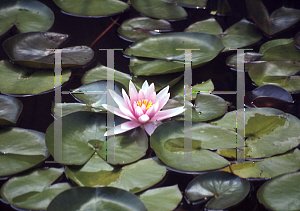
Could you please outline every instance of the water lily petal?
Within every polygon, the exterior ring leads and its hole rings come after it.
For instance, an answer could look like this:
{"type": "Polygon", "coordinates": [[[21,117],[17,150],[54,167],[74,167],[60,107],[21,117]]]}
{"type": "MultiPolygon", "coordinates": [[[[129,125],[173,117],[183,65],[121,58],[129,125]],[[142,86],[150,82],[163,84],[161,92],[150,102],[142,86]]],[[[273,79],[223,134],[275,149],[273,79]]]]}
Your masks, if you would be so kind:
{"type": "Polygon", "coordinates": [[[122,89],[122,95],[124,100],[127,105],[127,106],[130,110],[132,114],[133,113],[133,109],[129,98],[127,94],[123,88],[122,89]]]}
{"type": "Polygon", "coordinates": [[[116,135],[133,129],[140,126],[140,123],[138,123],[133,121],[130,121],[123,123],[119,125],[114,128],[113,128],[105,133],[104,136],[107,136],[107,133],[109,133],[113,132],[113,135],[116,135]]]}
{"type": "Polygon", "coordinates": [[[142,89],[145,94],[147,90],[149,86],[149,85],[146,79],[145,82],[143,84],[141,89],[142,89]]]}
{"type": "Polygon", "coordinates": [[[174,108],[161,111],[157,112],[151,120],[152,121],[157,121],[169,118],[177,115],[185,111],[185,108],[183,107],[176,107],[178,108],[174,108]]]}
{"type": "Polygon", "coordinates": [[[147,110],[146,114],[151,118],[155,115],[156,111],[155,110],[155,106],[156,105],[152,106],[147,110]]]}
{"type": "Polygon", "coordinates": [[[149,98],[149,99],[154,105],[156,102],[156,93],[155,92],[153,93],[152,94],[149,98]]]}
{"type": "Polygon", "coordinates": [[[146,113],[147,109],[145,104],[142,104],[141,108],[144,114],[146,113]]]}
{"type": "Polygon", "coordinates": [[[135,110],[135,115],[137,119],[141,116],[144,115],[144,112],[143,112],[141,107],[139,106],[137,106],[135,110]]]}
{"type": "Polygon", "coordinates": [[[168,102],[170,95],[170,94],[169,92],[166,96],[160,99],[159,104],[158,110],[161,110],[166,103],[168,102]]]}
{"type": "Polygon", "coordinates": [[[150,137],[154,131],[157,127],[157,125],[152,122],[149,122],[143,125],[145,130],[149,135],[150,137]]]}
{"type": "Polygon", "coordinates": [[[144,114],[138,118],[138,121],[142,124],[143,124],[149,121],[150,119],[148,115],[144,114]]]}
{"type": "Polygon", "coordinates": [[[145,98],[150,100],[151,95],[154,93],[155,93],[155,88],[153,82],[148,88],[146,91],[147,92],[143,92],[145,93],[145,98]]]}
{"type": "Polygon", "coordinates": [[[157,100],[159,100],[165,97],[167,94],[169,90],[169,86],[166,87],[159,92],[156,97],[157,100]]]}
{"type": "Polygon", "coordinates": [[[120,109],[114,107],[106,104],[102,104],[103,107],[110,112],[119,116],[125,119],[132,120],[137,118],[131,118],[123,113],[120,109]]]}
{"type": "Polygon", "coordinates": [[[131,104],[133,105],[135,101],[136,102],[138,99],[138,93],[136,92],[131,88],[130,88],[129,92],[131,104]]]}
{"type": "Polygon", "coordinates": [[[141,88],[138,94],[138,100],[144,100],[145,98],[144,93],[142,89],[141,88]]]}

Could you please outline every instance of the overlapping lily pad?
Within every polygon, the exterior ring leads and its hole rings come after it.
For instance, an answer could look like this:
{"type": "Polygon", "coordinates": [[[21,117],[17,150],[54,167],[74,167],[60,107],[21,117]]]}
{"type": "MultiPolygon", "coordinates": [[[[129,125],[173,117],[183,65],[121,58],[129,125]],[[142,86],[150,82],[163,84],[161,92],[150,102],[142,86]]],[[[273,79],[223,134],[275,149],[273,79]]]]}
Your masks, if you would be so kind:
{"type": "Polygon", "coordinates": [[[176,169],[187,171],[204,171],[222,168],[228,164],[228,161],[222,157],[211,151],[208,149],[236,148],[236,143],[242,143],[242,137],[235,135],[237,134],[224,128],[203,123],[193,123],[191,129],[185,131],[184,123],[175,121],[165,123],[159,126],[150,137],[150,143],[158,158],[162,160],[167,165],[176,169]],[[192,149],[188,153],[192,155],[193,162],[189,161],[184,161],[184,131],[192,137],[192,149]]]}
{"type": "Polygon", "coordinates": [[[63,192],[58,195],[48,206],[47,211],[55,211],[78,210],[82,210],[83,207],[85,211],[86,210],[90,210],[123,211],[147,211],[145,206],[138,197],[131,193],[121,189],[110,187],[101,187],[97,188],[83,187],[76,187],[63,192]]]}
{"type": "Polygon", "coordinates": [[[28,169],[40,163],[46,159],[49,155],[48,151],[45,144],[45,136],[43,133],[36,131],[27,129],[15,128],[8,128],[6,129],[1,129],[0,132],[0,176],[6,176],[18,173],[28,169]]]}
{"type": "MultiPolygon", "coordinates": [[[[244,67],[246,72],[247,72],[249,68],[257,63],[261,62],[265,62],[263,61],[255,61],[258,59],[262,57],[264,55],[262,54],[261,54],[253,52],[245,52],[244,55],[244,67]]],[[[226,65],[230,67],[231,67],[232,70],[236,70],[237,68],[237,54],[233,54],[228,57],[227,57],[226,61],[226,65]]]]}
{"type": "Polygon", "coordinates": [[[119,27],[118,32],[122,38],[123,38],[130,41],[134,41],[138,40],[142,38],[148,37],[155,34],[159,34],[161,32],[171,31],[172,29],[171,25],[168,21],[164,20],[157,20],[146,17],[137,17],[135,18],[129,19],[123,22],[121,26],[119,27]]]}
{"type": "MultiPolygon", "coordinates": [[[[68,35],[64,34],[57,33],[51,32],[28,32],[30,33],[19,34],[5,40],[3,44],[3,48],[12,61],[23,66],[35,68],[54,68],[55,50],[57,48],[59,48],[60,44],[67,39],[68,35]]],[[[61,67],[66,67],[84,65],[90,61],[94,56],[94,52],[90,47],[86,46],[76,46],[74,47],[70,47],[63,49],[61,54],[62,56],[61,61],[62,59],[61,67]]]]}
{"type": "Polygon", "coordinates": [[[178,187],[178,185],[174,185],[174,186],[165,187],[153,189],[148,190],[140,195],[138,196],[145,205],[148,211],[159,211],[157,210],[171,211],[175,209],[180,202],[182,198],[182,195],[178,187]]]}
{"type": "Polygon", "coordinates": [[[66,175],[76,183],[80,186],[95,187],[107,186],[120,188],[134,193],[142,191],[152,186],[162,180],[166,173],[166,167],[159,162],[157,158],[152,158],[141,160],[137,162],[123,167],[117,166],[113,166],[105,162],[99,155],[95,153],[91,159],[82,167],[78,168],[70,167],[66,167],[66,175]]]}
{"type": "Polygon", "coordinates": [[[300,63],[297,63],[289,61],[273,61],[271,62],[259,63],[249,69],[249,75],[253,82],[259,86],[270,84],[271,85],[276,85],[281,87],[285,89],[286,91],[291,92],[299,92],[300,90],[300,77],[298,74],[300,66],[300,63]]]}
{"type": "Polygon", "coordinates": [[[63,173],[63,168],[58,169],[54,168],[50,168],[43,170],[39,169],[20,176],[14,177],[9,180],[2,186],[1,191],[1,197],[6,201],[12,205],[21,208],[29,210],[46,210],[49,204],[55,196],[56,197],[60,193],[66,190],[71,188],[70,184],[66,183],[59,183],[52,185],[51,184],[60,177],[63,173]]]}
{"type": "Polygon", "coordinates": [[[171,4],[179,5],[185,7],[198,8],[196,9],[201,8],[205,8],[207,4],[207,0],[161,0],[161,1],[171,4]]]}
{"type": "Polygon", "coordinates": [[[75,5],[74,0],[63,0],[65,1],[57,0],[53,0],[54,3],[63,10],[66,14],[78,16],[83,17],[99,17],[112,15],[117,13],[121,13],[129,7],[129,5],[122,1],[118,0],[95,0],[89,1],[81,0],[77,0],[75,5]]]}
{"type": "MultiPolygon", "coordinates": [[[[148,139],[146,133],[140,127],[121,134],[109,137],[107,141],[104,135],[106,131],[106,114],[80,111],[81,112],[72,113],[66,116],[62,117],[62,160],[60,163],[71,165],[81,165],[87,162],[95,152],[104,159],[113,164],[124,164],[133,162],[144,156],[148,146],[148,139]]],[[[54,155],[54,122],[48,128],[46,132],[46,145],[51,154],[54,155]]],[[[115,124],[116,126],[125,121],[124,119],[114,116],[115,124]]]]}
{"type": "MultiPolygon", "coordinates": [[[[278,156],[270,157],[272,158],[267,158],[261,161],[256,161],[254,162],[250,161],[246,161],[242,163],[234,164],[231,165],[231,168],[234,173],[238,176],[242,178],[262,178],[269,179],[285,173],[295,172],[299,170],[300,168],[300,150],[296,149],[295,148],[294,152],[278,156]]],[[[223,171],[231,172],[231,171],[228,167],[223,169],[221,170],[223,171]]]]}
{"type": "Polygon", "coordinates": [[[289,211],[300,210],[300,204],[299,200],[300,196],[300,192],[299,188],[300,184],[300,172],[292,173],[279,176],[263,184],[257,193],[257,197],[260,202],[270,210],[279,211],[284,210],[289,211]]]}
{"type": "MultiPolygon", "coordinates": [[[[28,68],[24,68],[13,64],[3,59],[0,63],[0,72],[1,78],[6,79],[1,81],[0,86],[0,92],[9,94],[13,94],[32,95],[39,94],[45,92],[49,90],[53,90],[54,86],[53,76],[55,72],[47,70],[35,70],[28,68]]],[[[71,74],[71,71],[67,69],[67,70],[62,71],[61,77],[62,79],[62,83],[67,82],[71,74]]]]}
{"type": "Polygon", "coordinates": [[[159,19],[174,20],[183,19],[187,17],[187,14],[185,10],[180,6],[179,6],[165,2],[161,0],[153,0],[149,1],[139,0],[131,0],[131,6],[132,6],[139,12],[149,17],[157,18],[159,19]]]}
{"type": "MultiPolygon", "coordinates": [[[[283,153],[297,146],[300,142],[300,120],[296,117],[292,115],[273,108],[245,108],[245,120],[244,117],[244,109],[227,113],[222,119],[213,122],[212,124],[227,128],[232,131],[236,131],[236,122],[245,122],[245,135],[246,139],[245,154],[245,158],[258,158],[269,157],[274,155],[283,153]],[[237,112],[242,112],[240,113],[236,118],[237,112]]],[[[236,158],[236,150],[230,149],[218,150],[218,153],[226,157],[236,158]]]]}
{"type": "Polygon", "coordinates": [[[16,26],[21,33],[36,31],[46,31],[50,29],[54,22],[54,15],[50,8],[38,1],[28,0],[2,0],[0,3],[0,23],[1,21],[0,30],[0,36],[10,29],[12,26],[16,26]]]}
{"type": "Polygon", "coordinates": [[[267,9],[264,5],[261,0],[246,0],[246,4],[249,12],[252,18],[259,28],[263,31],[268,35],[273,35],[286,29],[292,26],[297,23],[300,19],[300,10],[291,8],[283,7],[280,8],[276,10],[270,15],[269,14],[267,9]]]}
{"type": "Polygon", "coordinates": [[[185,191],[185,194],[189,200],[193,201],[206,198],[212,197],[208,202],[205,207],[209,209],[218,210],[223,210],[227,208],[237,204],[245,198],[248,194],[250,190],[250,184],[248,181],[240,179],[239,177],[229,173],[225,172],[213,172],[209,173],[203,174],[193,179],[188,185],[185,191]]]}
{"type": "Polygon", "coordinates": [[[211,18],[206,20],[197,22],[189,26],[185,31],[186,32],[196,32],[212,34],[217,36],[221,39],[224,44],[226,48],[226,50],[239,48],[247,46],[255,43],[259,41],[262,37],[262,36],[259,30],[255,25],[248,21],[244,19],[237,23],[236,23],[227,29],[223,32],[222,28],[214,18],[211,18]]]}
{"type": "Polygon", "coordinates": [[[162,34],[150,36],[150,37],[139,40],[125,50],[125,55],[132,56],[149,58],[156,59],[137,66],[140,68],[133,71],[135,75],[154,75],[170,73],[174,72],[178,72],[184,70],[185,52],[186,51],[178,49],[201,49],[192,51],[193,67],[198,66],[213,59],[222,51],[224,47],[222,42],[217,36],[209,34],[194,32],[189,33],[181,32],[176,32],[174,33],[162,34]],[[140,74],[136,74],[137,71],[140,74]]]}
{"type": "Polygon", "coordinates": [[[8,96],[0,95],[0,106],[1,104],[0,111],[0,125],[11,125],[16,124],[17,121],[22,111],[23,107],[23,106],[22,102],[15,98],[8,96]]]}

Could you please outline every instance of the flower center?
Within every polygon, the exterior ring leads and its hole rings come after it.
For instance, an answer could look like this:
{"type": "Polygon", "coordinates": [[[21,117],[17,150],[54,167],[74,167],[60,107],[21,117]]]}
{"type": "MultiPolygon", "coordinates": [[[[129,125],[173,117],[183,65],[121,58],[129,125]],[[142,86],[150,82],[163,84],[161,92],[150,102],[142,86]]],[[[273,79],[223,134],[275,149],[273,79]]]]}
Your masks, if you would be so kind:
{"type": "Polygon", "coordinates": [[[150,100],[149,103],[147,99],[143,99],[145,100],[139,100],[135,103],[139,106],[142,107],[143,103],[145,105],[147,110],[152,106],[154,105],[150,100]]]}

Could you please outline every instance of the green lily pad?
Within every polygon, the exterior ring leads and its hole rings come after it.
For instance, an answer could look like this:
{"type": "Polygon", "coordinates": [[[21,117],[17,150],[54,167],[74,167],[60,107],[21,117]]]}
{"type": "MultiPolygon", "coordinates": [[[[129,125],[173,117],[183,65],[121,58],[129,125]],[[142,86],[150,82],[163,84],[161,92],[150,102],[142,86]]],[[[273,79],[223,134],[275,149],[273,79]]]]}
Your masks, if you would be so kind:
{"type": "Polygon", "coordinates": [[[229,173],[225,172],[209,172],[211,173],[206,173],[196,177],[189,183],[185,191],[185,194],[189,200],[193,201],[206,198],[212,197],[208,202],[205,207],[209,209],[218,210],[223,210],[227,208],[237,204],[243,200],[248,194],[250,190],[250,184],[248,181],[240,179],[239,177],[229,173]]]}
{"type": "Polygon", "coordinates": [[[16,26],[21,33],[36,31],[46,31],[50,29],[54,22],[54,13],[45,5],[40,2],[31,0],[18,0],[20,1],[12,0],[2,0],[0,3],[0,23],[1,21],[0,30],[0,36],[7,32],[11,27],[16,26]]]}
{"type": "Polygon", "coordinates": [[[265,55],[259,60],[262,61],[287,61],[300,62],[300,50],[296,48],[295,43],[292,39],[276,39],[278,40],[273,40],[265,43],[260,47],[260,51],[259,53],[265,55]]]}
{"type": "Polygon", "coordinates": [[[54,3],[63,10],[66,14],[73,15],[81,17],[99,17],[112,15],[117,13],[121,13],[129,7],[129,5],[124,2],[117,0],[92,0],[88,1],[82,0],[77,0],[75,5],[73,0],[63,0],[65,1],[57,0],[53,0],[54,3]]]}
{"type": "MultiPolygon", "coordinates": [[[[244,67],[246,72],[247,72],[249,68],[257,63],[259,62],[255,60],[257,60],[263,56],[263,54],[261,54],[253,52],[245,52],[244,55],[244,67]]],[[[226,61],[226,65],[230,67],[232,68],[230,69],[236,70],[237,68],[237,54],[233,54],[228,57],[227,57],[226,61]]],[[[265,61],[260,61],[263,62],[265,61]]]]}
{"type": "Polygon", "coordinates": [[[299,32],[295,35],[294,39],[295,45],[299,50],[300,48],[300,32],[299,32]]]}
{"type": "Polygon", "coordinates": [[[40,163],[49,157],[49,153],[46,147],[45,142],[45,137],[44,133],[32,130],[27,129],[15,128],[9,128],[5,129],[1,129],[0,132],[0,168],[0,176],[6,176],[18,173],[26,170],[40,163]]]}
{"type": "MultiPolygon", "coordinates": [[[[243,116],[244,109],[227,113],[222,119],[213,122],[211,123],[228,129],[236,132],[236,122],[245,122],[245,135],[246,139],[245,154],[245,158],[258,158],[269,157],[274,155],[283,153],[297,146],[300,142],[300,137],[299,133],[300,129],[300,120],[292,115],[273,108],[245,108],[245,120],[243,116]],[[237,117],[243,119],[236,119],[237,112],[243,113],[237,117]]],[[[217,150],[219,154],[227,157],[236,158],[236,150],[228,149],[217,150]]]]}
{"type": "Polygon", "coordinates": [[[197,8],[197,9],[199,8],[203,8],[205,9],[208,0],[160,0],[162,1],[170,4],[174,4],[179,5],[184,7],[197,8]]]}
{"type": "Polygon", "coordinates": [[[291,8],[282,7],[276,10],[270,15],[269,14],[267,9],[264,5],[261,0],[246,0],[246,4],[249,12],[252,18],[258,27],[268,35],[273,35],[278,33],[292,26],[297,23],[300,19],[300,10],[291,8]]]}
{"type": "MultiPolygon", "coordinates": [[[[239,48],[243,47],[248,46],[257,42],[262,38],[261,32],[259,30],[255,25],[248,21],[244,19],[237,23],[236,23],[227,29],[223,32],[222,28],[214,18],[211,18],[206,20],[197,22],[189,26],[185,31],[186,32],[195,32],[212,34],[217,36],[221,39],[224,44],[226,48],[226,50],[239,48]]],[[[194,55],[193,58],[194,60],[194,55]]]]}
{"type": "Polygon", "coordinates": [[[227,0],[218,0],[217,13],[217,15],[222,16],[227,16],[232,14],[232,11],[230,5],[227,0]]]}
{"type": "MultiPolygon", "coordinates": [[[[40,94],[47,91],[54,89],[53,74],[54,75],[53,71],[45,70],[33,70],[29,68],[23,68],[19,66],[13,64],[3,59],[0,63],[0,74],[2,78],[6,78],[0,84],[0,92],[10,94],[27,94],[31,95],[40,94]]],[[[62,83],[67,82],[71,74],[71,70],[63,70],[61,75],[62,83]]]]}
{"type": "Polygon", "coordinates": [[[81,80],[82,85],[86,84],[91,83],[96,81],[107,80],[107,71],[109,71],[109,73],[114,73],[114,80],[122,84],[126,87],[127,91],[129,88],[129,81],[133,79],[132,78],[130,75],[124,73],[110,68],[102,65],[99,63],[97,66],[87,71],[83,76],[81,80]]]}
{"type": "Polygon", "coordinates": [[[289,61],[274,61],[270,62],[260,63],[253,66],[249,69],[248,73],[253,82],[259,86],[270,84],[279,86],[283,88],[287,91],[292,93],[293,92],[299,92],[300,90],[300,76],[296,74],[299,72],[300,64],[300,63],[297,63],[289,61]]]}
{"type": "Polygon", "coordinates": [[[204,171],[222,168],[228,164],[227,160],[213,152],[207,149],[236,148],[236,142],[241,143],[242,137],[236,135],[236,133],[221,127],[216,127],[209,124],[201,123],[193,123],[191,130],[185,131],[192,136],[192,148],[190,153],[192,156],[193,162],[188,161],[184,162],[184,123],[182,122],[172,121],[174,122],[168,122],[158,126],[150,138],[150,144],[158,157],[160,159],[167,165],[176,169],[187,171],[204,171]]]}
{"type": "Polygon", "coordinates": [[[178,187],[178,185],[173,185],[173,186],[157,188],[148,190],[145,192],[139,195],[139,197],[141,200],[145,205],[148,211],[156,211],[160,210],[169,211],[173,211],[177,206],[180,202],[182,198],[182,195],[178,187]]]}
{"type": "Polygon", "coordinates": [[[79,210],[88,210],[123,211],[147,211],[145,206],[138,197],[131,193],[127,191],[120,189],[112,187],[101,187],[97,188],[83,187],[77,187],[65,191],[59,194],[48,206],[47,211],[54,211],[79,210]]]}
{"type": "Polygon", "coordinates": [[[123,22],[121,26],[119,27],[118,32],[122,38],[123,38],[130,41],[134,41],[138,40],[142,38],[148,37],[155,34],[159,34],[159,32],[164,32],[173,30],[172,29],[171,25],[168,21],[164,20],[157,20],[146,17],[137,17],[135,18],[129,19],[123,22]]]}
{"type": "Polygon", "coordinates": [[[300,172],[295,172],[297,173],[292,173],[279,176],[263,184],[260,188],[257,193],[257,197],[260,202],[270,210],[279,211],[284,210],[289,211],[300,210],[300,204],[299,200],[300,196],[300,192],[299,188],[300,184],[300,172]]]}
{"type": "Polygon", "coordinates": [[[1,106],[0,111],[0,125],[15,125],[22,111],[23,107],[23,105],[21,101],[16,98],[15,98],[8,96],[0,95],[0,102],[1,106]]]}
{"type": "MultiPolygon", "coordinates": [[[[242,163],[234,164],[231,165],[231,168],[234,173],[238,176],[242,178],[265,178],[269,179],[285,173],[295,172],[299,170],[300,168],[300,150],[296,149],[295,148],[294,152],[290,153],[263,159],[262,161],[246,161],[242,163]]],[[[228,167],[223,169],[221,170],[224,171],[231,172],[229,168],[228,167]]]]}
{"type": "Polygon", "coordinates": [[[139,12],[149,17],[161,19],[172,20],[185,19],[188,15],[184,9],[180,6],[174,5],[175,4],[170,4],[160,0],[153,0],[149,1],[139,0],[131,0],[131,6],[133,7],[139,12]]]}
{"type": "Polygon", "coordinates": [[[55,196],[56,197],[60,193],[66,190],[71,188],[70,184],[66,183],[59,183],[52,185],[51,184],[60,177],[63,173],[63,168],[58,169],[56,168],[50,168],[43,170],[39,169],[20,176],[14,177],[10,179],[2,186],[1,191],[1,197],[6,201],[12,205],[23,209],[38,210],[46,210],[49,204],[55,196]]]}
{"type": "MultiPolygon", "coordinates": [[[[80,111],[81,112],[72,113],[66,116],[62,117],[62,160],[60,163],[71,165],[81,165],[87,162],[95,152],[101,157],[106,160],[107,152],[109,156],[114,156],[114,161],[109,158],[108,162],[114,164],[124,164],[133,162],[144,156],[147,149],[147,143],[148,139],[146,133],[140,127],[121,134],[114,136],[115,140],[113,140],[110,136],[107,141],[104,135],[106,131],[106,114],[80,111]]],[[[52,156],[54,156],[54,122],[48,128],[46,132],[46,145],[52,156]]],[[[115,125],[118,125],[126,120],[115,116],[115,125]]]]}
{"type": "Polygon", "coordinates": [[[119,188],[129,191],[133,193],[139,192],[144,190],[152,186],[162,180],[166,173],[166,169],[164,165],[155,158],[144,159],[132,164],[121,167],[119,166],[113,166],[105,162],[99,155],[95,153],[91,159],[82,167],[78,168],[70,167],[66,167],[66,175],[76,183],[80,186],[95,187],[107,186],[119,188]]]}
{"type": "MultiPolygon", "coordinates": [[[[3,43],[3,48],[12,61],[20,65],[28,67],[37,68],[51,68],[51,69],[55,67],[54,61],[55,57],[55,49],[59,47],[61,43],[67,39],[68,35],[58,33],[50,32],[28,32],[30,33],[19,34],[7,39],[3,43]]],[[[68,67],[75,66],[84,65],[91,61],[94,56],[94,52],[90,47],[86,46],[76,46],[62,49],[61,67],[68,67]]]]}
{"type": "MultiPolygon", "coordinates": [[[[209,61],[216,57],[223,49],[224,47],[222,42],[217,36],[209,34],[193,32],[189,33],[179,32],[172,33],[155,35],[136,41],[135,43],[125,50],[125,54],[129,56],[133,56],[150,58],[157,59],[143,64],[139,64],[145,69],[139,70],[139,75],[154,75],[163,74],[182,71],[184,70],[185,52],[184,50],[175,50],[178,49],[188,48],[192,49],[199,48],[201,49],[192,51],[193,63],[193,67],[199,66],[204,63],[209,61]],[[152,68],[158,66],[159,70],[152,68]],[[165,69],[162,69],[161,66],[164,66],[165,69]],[[148,68],[144,67],[147,66],[148,64],[148,68]]],[[[132,70],[135,74],[136,72],[132,70]]]]}

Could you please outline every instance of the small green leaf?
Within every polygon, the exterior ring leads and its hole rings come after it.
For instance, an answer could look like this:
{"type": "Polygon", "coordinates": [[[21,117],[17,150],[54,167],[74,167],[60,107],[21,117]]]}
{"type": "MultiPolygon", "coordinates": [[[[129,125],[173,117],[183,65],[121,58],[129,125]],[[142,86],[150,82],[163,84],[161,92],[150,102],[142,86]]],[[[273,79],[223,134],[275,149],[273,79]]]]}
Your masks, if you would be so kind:
{"type": "Polygon", "coordinates": [[[15,98],[8,96],[0,95],[0,102],[1,106],[0,111],[0,125],[11,125],[16,124],[17,121],[22,111],[23,107],[23,105],[21,101],[16,98],[15,98]]]}

